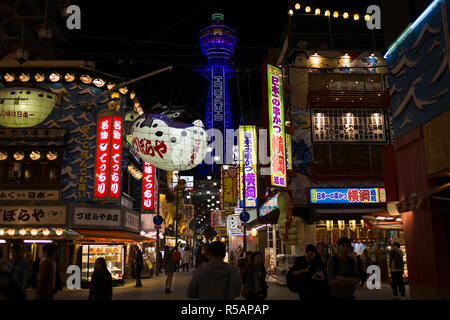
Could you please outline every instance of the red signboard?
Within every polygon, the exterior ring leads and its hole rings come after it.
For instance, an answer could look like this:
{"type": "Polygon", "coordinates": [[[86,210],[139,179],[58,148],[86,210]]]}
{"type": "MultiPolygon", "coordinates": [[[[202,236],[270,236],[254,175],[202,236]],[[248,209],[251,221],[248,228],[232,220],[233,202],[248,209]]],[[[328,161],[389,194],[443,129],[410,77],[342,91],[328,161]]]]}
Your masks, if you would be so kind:
{"type": "Polygon", "coordinates": [[[94,198],[96,199],[119,198],[120,194],[121,160],[122,128],[124,122],[120,116],[105,116],[98,118],[97,129],[96,167],[95,172],[95,183],[94,198]]]}
{"type": "Polygon", "coordinates": [[[114,116],[113,119],[112,131],[111,168],[111,181],[109,194],[111,198],[119,198],[120,192],[120,187],[121,165],[121,154],[122,132],[122,128],[123,122],[122,118],[118,116],[114,116]]]}
{"type": "Polygon", "coordinates": [[[229,166],[226,171],[222,166],[221,173],[221,181],[222,191],[220,194],[220,203],[222,209],[233,209],[237,206],[238,191],[239,187],[238,186],[239,181],[238,180],[238,169],[233,166],[229,166]]]}
{"type": "Polygon", "coordinates": [[[150,210],[154,209],[154,202],[155,180],[155,167],[147,162],[144,162],[144,169],[142,187],[142,210],[150,210]]]}
{"type": "Polygon", "coordinates": [[[95,183],[94,198],[108,198],[109,182],[110,154],[111,134],[111,126],[112,122],[111,116],[106,116],[98,118],[97,129],[97,139],[96,160],[95,179],[95,183]]]}

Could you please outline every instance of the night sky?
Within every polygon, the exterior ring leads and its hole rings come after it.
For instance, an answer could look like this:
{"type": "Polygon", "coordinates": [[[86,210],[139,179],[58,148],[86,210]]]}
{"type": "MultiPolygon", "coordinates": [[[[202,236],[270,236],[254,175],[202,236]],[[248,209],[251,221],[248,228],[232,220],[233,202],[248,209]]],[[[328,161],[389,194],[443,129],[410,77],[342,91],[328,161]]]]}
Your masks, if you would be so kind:
{"type": "MultiPolygon", "coordinates": [[[[67,42],[61,46],[60,54],[69,59],[80,59],[96,62],[96,68],[101,71],[128,78],[134,78],[165,66],[174,65],[174,70],[139,82],[136,88],[146,110],[156,103],[181,105],[195,111],[203,120],[208,82],[194,71],[206,62],[206,58],[201,52],[197,32],[210,24],[212,13],[219,12],[225,14],[225,24],[237,31],[238,37],[236,48],[230,62],[242,70],[239,74],[239,80],[235,77],[229,81],[230,99],[235,127],[240,123],[240,104],[244,110],[244,123],[261,112],[261,78],[259,69],[266,56],[268,48],[278,48],[281,44],[281,36],[287,20],[288,1],[176,1],[144,1],[130,0],[111,5],[111,1],[71,1],[80,6],[82,13],[81,30],[70,30],[63,28],[67,42]],[[239,99],[237,81],[239,81],[240,101],[239,99]]],[[[339,1],[339,8],[334,1],[310,1],[308,4],[314,7],[353,11],[360,7],[359,12],[363,13],[368,5],[378,1],[356,1],[339,1]]],[[[306,21],[318,17],[296,17],[296,26],[303,32],[314,32],[329,25],[322,20],[306,21]]],[[[351,22],[346,24],[350,28],[356,28],[351,22]]]]}

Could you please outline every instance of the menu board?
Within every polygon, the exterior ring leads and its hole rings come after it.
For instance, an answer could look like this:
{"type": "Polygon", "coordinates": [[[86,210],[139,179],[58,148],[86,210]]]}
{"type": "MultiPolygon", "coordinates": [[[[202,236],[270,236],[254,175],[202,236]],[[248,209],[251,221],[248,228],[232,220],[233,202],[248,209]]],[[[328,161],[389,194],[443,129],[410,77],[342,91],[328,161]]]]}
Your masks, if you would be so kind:
{"type": "Polygon", "coordinates": [[[358,108],[321,108],[319,109],[312,109],[312,138],[313,142],[352,142],[375,143],[387,143],[387,138],[385,122],[385,113],[383,108],[372,108],[368,109],[358,108]]]}

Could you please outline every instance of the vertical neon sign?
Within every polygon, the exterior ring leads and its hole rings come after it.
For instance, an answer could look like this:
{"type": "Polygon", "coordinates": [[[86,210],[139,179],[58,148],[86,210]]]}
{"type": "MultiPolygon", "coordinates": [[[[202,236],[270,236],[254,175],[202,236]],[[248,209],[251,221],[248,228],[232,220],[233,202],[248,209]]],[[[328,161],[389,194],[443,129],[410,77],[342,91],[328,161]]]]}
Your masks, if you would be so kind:
{"type": "Polygon", "coordinates": [[[144,162],[144,169],[142,185],[142,210],[150,210],[154,209],[155,174],[155,167],[147,162],[144,162]]]}
{"type": "Polygon", "coordinates": [[[280,69],[268,64],[267,67],[268,93],[269,119],[270,152],[271,158],[271,183],[273,186],[286,187],[287,183],[286,178],[285,133],[283,95],[282,72],[280,69]]]}
{"type": "Polygon", "coordinates": [[[292,138],[290,134],[286,134],[286,158],[287,170],[292,170],[293,165],[292,160],[292,138]]]}
{"type": "Polygon", "coordinates": [[[109,192],[110,198],[119,198],[120,192],[120,187],[121,165],[121,151],[122,133],[122,129],[123,121],[121,117],[117,116],[113,116],[112,134],[111,153],[111,183],[109,192]]]}
{"type": "Polygon", "coordinates": [[[257,170],[256,143],[257,145],[256,136],[256,126],[239,126],[239,138],[240,158],[242,158],[240,162],[240,205],[243,206],[244,197],[243,186],[245,180],[245,199],[246,207],[257,207],[257,170]]]}
{"type": "Polygon", "coordinates": [[[108,116],[98,118],[97,127],[97,137],[96,160],[95,179],[95,183],[94,198],[108,198],[109,182],[110,154],[111,134],[111,118],[112,117],[108,116]]]}

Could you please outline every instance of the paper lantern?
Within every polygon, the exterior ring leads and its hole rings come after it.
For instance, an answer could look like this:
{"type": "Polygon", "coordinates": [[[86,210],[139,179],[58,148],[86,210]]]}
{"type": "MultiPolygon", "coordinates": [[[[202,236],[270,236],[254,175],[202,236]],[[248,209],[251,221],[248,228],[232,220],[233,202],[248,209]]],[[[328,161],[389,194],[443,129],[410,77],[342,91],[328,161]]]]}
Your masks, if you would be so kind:
{"type": "Polygon", "coordinates": [[[32,160],[34,161],[39,159],[41,155],[39,151],[32,151],[30,154],[31,161],[32,160]]]}
{"type": "Polygon", "coordinates": [[[63,230],[61,228],[57,228],[56,231],[55,231],[58,236],[61,236],[63,234],[63,230]]]}
{"type": "Polygon", "coordinates": [[[36,229],[32,229],[31,231],[31,235],[34,236],[36,236],[38,234],[38,230],[36,229]]]}
{"type": "Polygon", "coordinates": [[[46,236],[48,236],[50,233],[49,229],[45,228],[43,231],[43,235],[46,236]]]}
{"type": "Polygon", "coordinates": [[[350,230],[355,231],[356,229],[356,220],[350,220],[349,222],[349,226],[350,230]]]}
{"type": "Polygon", "coordinates": [[[102,87],[106,84],[105,80],[98,78],[93,80],[93,84],[97,87],[102,87]]]}
{"type": "Polygon", "coordinates": [[[57,152],[53,151],[49,151],[47,154],[47,158],[51,161],[55,160],[57,157],[57,152]]]}
{"type": "Polygon", "coordinates": [[[65,78],[65,79],[67,82],[71,82],[75,80],[75,75],[72,73],[66,73],[65,78]]]}
{"type": "Polygon", "coordinates": [[[0,125],[5,127],[14,128],[27,128],[35,126],[44,121],[49,115],[53,109],[56,103],[56,95],[39,89],[27,88],[6,88],[4,89],[0,89],[0,101],[5,101],[0,106],[0,125]]]}
{"type": "Polygon", "coordinates": [[[26,234],[26,229],[22,228],[19,230],[19,234],[22,236],[25,236],[26,234]]]}
{"type": "Polygon", "coordinates": [[[28,82],[30,79],[30,75],[27,73],[21,73],[20,77],[18,78],[23,82],[28,82]]]}
{"type": "Polygon", "coordinates": [[[4,236],[5,232],[4,229],[0,229],[0,236],[4,236]]]}
{"type": "Polygon", "coordinates": [[[140,157],[146,162],[166,171],[180,171],[189,170],[201,163],[206,155],[207,143],[207,134],[203,127],[203,123],[199,120],[194,121],[194,124],[188,124],[172,121],[166,116],[158,114],[147,114],[139,117],[134,123],[132,127],[133,146],[140,157]]]}
{"type": "Polygon", "coordinates": [[[18,151],[19,152],[15,152],[14,157],[15,160],[19,161],[23,159],[24,157],[24,152],[18,151]]]}
{"type": "Polygon", "coordinates": [[[38,73],[35,75],[35,79],[37,82],[41,82],[45,80],[45,75],[40,73],[38,73]]]}
{"type": "Polygon", "coordinates": [[[8,229],[7,233],[8,233],[9,236],[14,236],[15,234],[15,229],[8,229]]]}
{"type": "Polygon", "coordinates": [[[8,157],[8,153],[4,151],[0,151],[0,161],[6,160],[8,157]]]}
{"type": "Polygon", "coordinates": [[[51,73],[49,77],[50,81],[55,82],[59,81],[61,76],[57,73],[51,73]]]}
{"type": "Polygon", "coordinates": [[[92,82],[92,78],[88,75],[82,75],[81,74],[80,79],[84,84],[90,84],[92,82]]]}
{"type": "Polygon", "coordinates": [[[14,74],[10,73],[6,73],[4,76],[5,81],[10,82],[14,81],[15,77],[14,74]]]}
{"type": "Polygon", "coordinates": [[[338,227],[340,231],[345,230],[345,221],[343,220],[338,220],[338,227]]]}
{"type": "Polygon", "coordinates": [[[328,220],[327,219],[326,224],[327,231],[332,231],[333,229],[334,224],[332,220],[328,220]]]}

